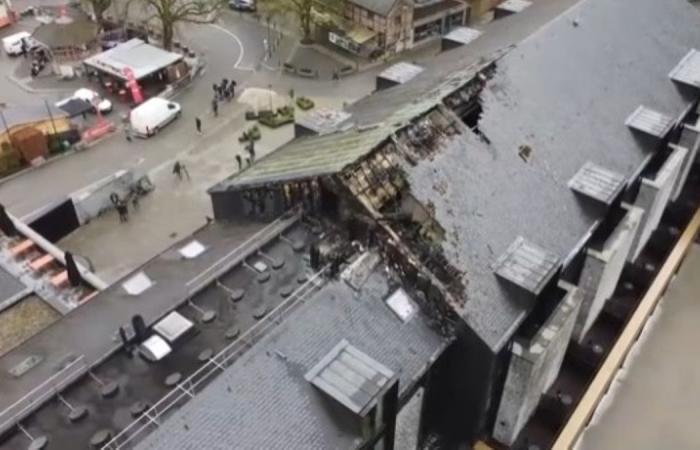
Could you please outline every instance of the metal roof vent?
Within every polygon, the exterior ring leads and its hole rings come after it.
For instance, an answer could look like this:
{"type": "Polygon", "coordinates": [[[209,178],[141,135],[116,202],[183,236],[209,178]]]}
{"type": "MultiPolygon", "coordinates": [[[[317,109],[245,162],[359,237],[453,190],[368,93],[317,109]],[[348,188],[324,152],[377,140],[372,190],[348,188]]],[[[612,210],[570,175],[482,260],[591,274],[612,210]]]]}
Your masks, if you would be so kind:
{"type": "Polygon", "coordinates": [[[695,49],[691,49],[669,74],[669,77],[674,81],[688,85],[693,87],[700,88],[700,53],[695,49]]]}
{"type": "Polygon", "coordinates": [[[173,311],[155,324],[153,328],[157,333],[171,343],[174,343],[176,340],[184,335],[194,327],[194,323],[176,311],[173,311]]]}
{"type": "Polygon", "coordinates": [[[374,406],[387,388],[391,385],[390,381],[394,378],[394,373],[390,370],[349,344],[344,338],[305,375],[305,379],[354,413],[364,417],[374,406]]]}
{"type": "Polygon", "coordinates": [[[389,67],[380,73],[378,77],[392,82],[398,84],[403,84],[411,80],[424,71],[423,67],[413,64],[405,62],[399,62],[389,67]]]}
{"type": "Polygon", "coordinates": [[[153,286],[154,283],[151,280],[144,272],[138,272],[123,283],[122,284],[123,289],[131,296],[137,296],[141,294],[153,286]]]}
{"type": "Polygon", "coordinates": [[[494,269],[496,275],[535,295],[539,295],[544,287],[554,274],[559,264],[559,258],[555,255],[520,236],[518,236],[496,263],[494,269]]]}
{"type": "Polygon", "coordinates": [[[472,28],[466,27],[457,27],[445,35],[443,39],[447,40],[452,41],[461,45],[465,45],[470,43],[480,37],[482,33],[481,31],[472,28]]]}
{"type": "Polygon", "coordinates": [[[673,125],[674,119],[652,109],[640,105],[627,119],[625,123],[629,128],[645,133],[658,138],[662,138],[669,132],[673,125]]]}
{"type": "Polygon", "coordinates": [[[179,249],[179,252],[183,258],[188,259],[193,259],[197,257],[206,251],[206,247],[196,240],[193,240],[183,247],[179,249]]]}
{"type": "Polygon", "coordinates": [[[569,188],[576,192],[608,205],[610,205],[622,188],[624,184],[625,180],[624,176],[616,172],[611,171],[587,161],[568,183],[569,188]]]}

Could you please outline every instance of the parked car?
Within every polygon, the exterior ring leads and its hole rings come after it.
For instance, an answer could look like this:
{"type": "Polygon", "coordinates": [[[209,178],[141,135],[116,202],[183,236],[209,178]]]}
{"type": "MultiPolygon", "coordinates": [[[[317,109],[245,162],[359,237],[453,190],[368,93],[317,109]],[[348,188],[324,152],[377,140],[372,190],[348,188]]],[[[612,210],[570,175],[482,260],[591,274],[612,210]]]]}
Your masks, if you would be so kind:
{"type": "Polygon", "coordinates": [[[157,97],[153,97],[132,110],[129,117],[130,121],[131,129],[134,135],[143,138],[147,138],[156,134],[164,127],[176,119],[181,115],[181,107],[178,103],[157,97]]]}
{"type": "Polygon", "coordinates": [[[81,100],[88,103],[93,106],[91,112],[95,113],[97,109],[101,114],[106,114],[112,111],[113,106],[111,101],[103,98],[96,92],[87,88],[82,88],[75,91],[73,95],[56,103],[55,106],[62,109],[63,106],[71,102],[71,100],[81,100]]]}
{"type": "Polygon", "coordinates": [[[95,105],[100,112],[104,114],[111,112],[113,108],[112,102],[110,100],[102,98],[98,93],[90,89],[86,88],[82,88],[75,91],[73,97],[86,101],[93,105],[95,105]]]}
{"type": "Polygon", "coordinates": [[[233,10],[245,12],[255,12],[257,8],[256,9],[256,4],[255,0],[229,0],[229,8],[233,10]]]}
{"type": "Polygon", "coordinates": [[[31,33],[24,31],[22,31],[3,38],[2,43],[5,53],[11,56],[17,56],[22,54],[23,50],[29,51],[36,47],[36,42],[31,37],[31,33]]]}

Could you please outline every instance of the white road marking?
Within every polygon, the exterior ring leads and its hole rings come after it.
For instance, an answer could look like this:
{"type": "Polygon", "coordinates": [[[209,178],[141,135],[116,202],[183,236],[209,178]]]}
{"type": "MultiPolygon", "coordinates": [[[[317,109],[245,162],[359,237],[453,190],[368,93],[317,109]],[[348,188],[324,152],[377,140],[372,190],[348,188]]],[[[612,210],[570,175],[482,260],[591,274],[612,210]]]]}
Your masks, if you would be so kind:
{"type": "Polygon", "coordinates": [[[239,65],[242,61],[244,57],[244,48],[242,43],[238,36],[229,30],[217,24],[210,24],[210,26],[228,35],[234,39],[238,45],[240,49],[240,53],[238,59],[234,64],[234,68],[244,70],[250,70],[245,68],[239,68],[239,65]]]}

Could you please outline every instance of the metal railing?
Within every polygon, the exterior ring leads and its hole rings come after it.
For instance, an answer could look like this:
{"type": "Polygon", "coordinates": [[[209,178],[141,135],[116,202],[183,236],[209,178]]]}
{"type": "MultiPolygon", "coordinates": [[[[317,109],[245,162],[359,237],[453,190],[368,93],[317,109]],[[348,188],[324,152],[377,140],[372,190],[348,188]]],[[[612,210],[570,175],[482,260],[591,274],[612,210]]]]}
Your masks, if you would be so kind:
{"type": "Polygon", "coordinates": [[[122,449],[140,436],[144,436],[160,426],[165,415],[173,412],[183,405],[206,387],[210,381],[227,368],[263,337],[274,326],[280,323],[283,318],[310,298],[323,284],[320,279],[329,266],[327,265],[317,272],[266,316],[237,339],[227,346],[164,396],[156,403],[119,433],[101,449],[106,450],[115,450],[122,449]]]}
{"type": "Polygon", "coordinates": [[[82,355],[71,362],[59,371],[47,379],[0,413],[0,434],[15,425],[41,405],[78,378],[86,373],[89,369],[84,359],[84,355],[82,355]]]}
{"type": "Polygon", "coordinates": [[[283,233],[287,228],[297,222],[300,216],[296,213],[290,217],[284,218],[279,218],[267,225],[262,229],[255,233],[240,245],[193,278],[186,283],[189,297],[194,295],[225,273],[229,271],[232,267],[240,262],[241,258],[245,258],[257,249],[264,245],[269,241],[283,233]]]}

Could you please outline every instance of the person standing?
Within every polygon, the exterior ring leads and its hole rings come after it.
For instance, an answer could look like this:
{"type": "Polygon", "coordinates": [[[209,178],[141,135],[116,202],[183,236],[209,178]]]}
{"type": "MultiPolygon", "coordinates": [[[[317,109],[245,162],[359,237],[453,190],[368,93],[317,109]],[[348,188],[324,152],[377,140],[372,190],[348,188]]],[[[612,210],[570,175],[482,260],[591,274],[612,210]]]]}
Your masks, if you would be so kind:
{"type": "Polygon", "coordinates": [[[202,133],[202,122],[200,118],[196,116],[195,120],[195,124],[197,133],[201,135],[202,133]]]}
{"type": "Polygon", "coordinates": [[[216,98],[216,96],[212,101],[212,109],[214,117],[218,117],[218,102],[216,98]]]}
{"type": "Polygon", "coordinates": [[[182,178],[182,166],[180,162],[178,161],[177,160],[174,164],[173,168],[173,172],[180,181],[182,178]]]}
{"type": "Polygon", "coordinates": [[[188,181],[191,180],[189,172],[186,165],[183,163],[179,163],[180,165],[181,170],[182,174],[184,174],[188,181]]]}
{"type": "Polygon", "coordinates": [[[230,92],[230,96],[231,98],[235,97],[235,91],[237,84],[237,82],[236,81],[232,79],[229,85],[230,92]]]}
{"type": "Polygon", "coordinates": [[[123,223],[128,222],[128,208],[127,203],[120,199],[116,206],[117,211],[118,211],[120,223],[123,223]]]}

